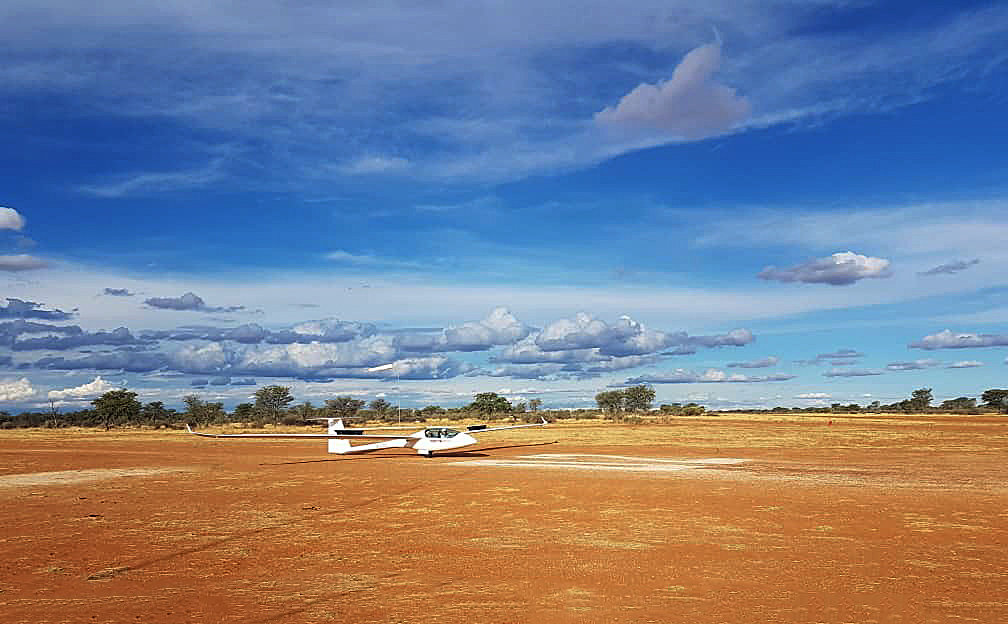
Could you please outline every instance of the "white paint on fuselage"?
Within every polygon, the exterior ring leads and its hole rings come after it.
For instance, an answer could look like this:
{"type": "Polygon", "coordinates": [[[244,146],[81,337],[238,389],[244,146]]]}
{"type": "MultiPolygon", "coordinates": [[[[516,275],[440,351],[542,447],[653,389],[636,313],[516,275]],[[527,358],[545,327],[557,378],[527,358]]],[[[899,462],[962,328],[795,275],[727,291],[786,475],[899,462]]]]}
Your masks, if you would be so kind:
{"type": "Polygon", "coordinates": [[[414,442],[412,446],[419,454],[428,454],[432,452],[438,452],[459,449],[477,444],[478,440],[468,434],[460,432],[451,437],[438,438],[422,437],[414,442]]]}

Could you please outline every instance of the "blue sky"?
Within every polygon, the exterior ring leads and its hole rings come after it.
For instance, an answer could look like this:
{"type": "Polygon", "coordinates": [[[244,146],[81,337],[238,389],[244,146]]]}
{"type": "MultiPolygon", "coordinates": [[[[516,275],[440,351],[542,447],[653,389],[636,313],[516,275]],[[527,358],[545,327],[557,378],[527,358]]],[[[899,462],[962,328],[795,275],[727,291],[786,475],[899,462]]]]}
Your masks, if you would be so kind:
{"type": "Polygon", "coordinates": [[[316,404],[340,394],[401,400],[404,405],[458,405],[487,390],[556,407],[591,405],[595,392],[621,383],[654,383],[659,402],[696,401],[720,408],[892,402],[928,385],[940,400],[1004,386],[1008,348],[1008,163],[1006,122],[1008,10],[1000,3],[813,2],[665,2],[556,4],[486,3],[244,3],[240,9],[176,1],[149,7],[110,1],[99,12],[74,3],[13,1],[0,8],[0,137],[0,274],[8,300],[0,311],[0,409],[31,408],[57,400],[69,410],[120,384],[173,406],[191,392],[230,406],[246,400],[257,385],[281,383],[316,404]]]}

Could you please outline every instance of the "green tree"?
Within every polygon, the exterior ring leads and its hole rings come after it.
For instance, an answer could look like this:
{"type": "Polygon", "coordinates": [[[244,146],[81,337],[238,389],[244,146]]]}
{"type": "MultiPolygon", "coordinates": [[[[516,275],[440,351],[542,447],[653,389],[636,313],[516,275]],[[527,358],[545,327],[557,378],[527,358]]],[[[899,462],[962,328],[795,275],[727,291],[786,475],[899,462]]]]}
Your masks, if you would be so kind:
{"type": "Polygon", "coordinates": [[[474,401],[467,408],[485,415],[491,415],[495,413],[510,413],[513,408],[509,401],[505,398],[493,392],[475,394],[474,401]]]}
{"type": "Polygon", "coordinates": [[[930,406],[933,399],[932,390],[931,388],[922,388],[914,391],[909,401],[911,410],[915,412],[922,412],[927,410],[930,406]]]}
{"type": "Polygon", "coordinates": [[[692,402],[684,406],[681,415],[686,416],[698,416],[703,415],[705,411],[705,407],[692,402]]]}
{"type": "Polygon", "coordinates": [[[435,405],[428,405],[421,409],[418,413],[424,418],[433,418],[433,417],[442,415],[446,412],[441,406],[435,405]]]}
{"type": "Polygon", "coordinates": [[[623,389],[625,407],[628,411],[637,412],[649,411],[655,398],[656,393],[653,387],[645,385],[637,385],[623,389]]]}
{"type": "Polygon", "coordinates": [[[382,398],[377,398],[372,400],[369,406],[370,408],[378,417],[383,418],[392,407],[389,402],[382,398]]]}
{"type": "Polygon", "coordinates": [[[224,423],[226,420],[226,412],[223,408],[223,403],[219,402],[208,402],[203,404],[202,422],[207,423],[224,423]]]}
{"type": "Polygon", "coordinates": [[[1004,389],[990,389],[983,392],[981,399],[987,406],[995,408],[1004,413],[1008,413],[1008,390],[1004,389]]]}
{"type": "Polygon", "coordinates": [[[226,417],[226,413],[223,409],[223,403],[210,403],[202,401],[198,394],[184,396],[183,401],[186,406],[185,417],[188,422],[196,424],[204,424],[221,423],[225,421],[226,417]]]}
{"type": "Polygon", "coordinates": [[[529,400],[528,405],[529,411],[534,413],[538,412],[542,404],[542,400],[537,398],[532,398],[534,399],[529,400]]]}
{"type": "Polygon", "coordinates": [[[595,396],[595,400],[599,409],[606,413],[615,414],[621,412],[624,406],[625,394],[620,390],[614,390],[610,391],[604,391],[599,393],[595,396]]]}
{"type": "Polygon", "coordinates": [[[142,405],[136,400],[137,394],[124,388],[106,392],[91,402],[103,424],[106,431],[116,424],[123,424],[138,421],[142,405]]]}
{"type": "Polygon", "coordinates": [[[198,394],[184,396],[183,401],[186,407],[184,414],[187,422],[198,424],[200,423],[204,412],[204,403],[198,394]]]}
{"type": "Polygon", "coordinates": [[[361,408],[365,406],[365,401],[356,399],[349,396],[341,396],[325,401],[327,417],[347,419],[353,418],[361,408]]]}
{"type": "Polygon", "coordinates": [[[263,416],[271,419],[274,424],[278,423],[280,418],[281,414],[294,399],[290,392],[290,388],[285,386],[272,385],[270,386],[264,386],[255,392],[255,408],[256,412],[263,416]]]}
{"type": "Polygon", "coordinates": [[[164,407],[163,403],[159,401],[154,401],[143,405],[141,412],[143,420],[152,426],[156,426],[163,421],[167,420],[169,412],[164,407]]]}
{"type": "MultiPolygon", "coordinates": [[[[310,401],[305,401],[291,410],[294,420],[293,424],[313,418],[316,410],[310,401]]],[[[286,418],[289,419],[290,415],[286,418]]]]}
{"type": "Polygon", "coordinates": [[[959,397],[957,398],[943,401],[940,407],[943,410],[967,410],[974,409],[977,407],[975,398],[963,397],[959,397]]]}
{"type": "Polygon", "coordinates": [[[233,419],[243,422],[247,422],[252,420],[254,415],[254,406],[250,403],[241,403],[236,405],[233,411],[233,419]]]}

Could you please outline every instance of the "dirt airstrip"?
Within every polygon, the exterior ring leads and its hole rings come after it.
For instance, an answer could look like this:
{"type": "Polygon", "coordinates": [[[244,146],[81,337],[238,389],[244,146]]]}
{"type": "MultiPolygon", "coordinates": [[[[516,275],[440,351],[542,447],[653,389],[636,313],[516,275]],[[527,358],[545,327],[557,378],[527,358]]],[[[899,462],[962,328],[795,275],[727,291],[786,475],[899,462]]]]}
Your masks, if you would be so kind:
{"type": "Polygon", "coordinates": [[[327,456],[322,443],[310,441],[209,440],[172,432],[37,431],[0,433],[0,623],[367,622],[679,622],[683,623],[1008,622],[1008,418],[971,416],[775,417],[721,416],[650,426],[579,424],[485,434],[482,445],[454,455],[424,459],[403,449],[358,456],[327,456]]]}

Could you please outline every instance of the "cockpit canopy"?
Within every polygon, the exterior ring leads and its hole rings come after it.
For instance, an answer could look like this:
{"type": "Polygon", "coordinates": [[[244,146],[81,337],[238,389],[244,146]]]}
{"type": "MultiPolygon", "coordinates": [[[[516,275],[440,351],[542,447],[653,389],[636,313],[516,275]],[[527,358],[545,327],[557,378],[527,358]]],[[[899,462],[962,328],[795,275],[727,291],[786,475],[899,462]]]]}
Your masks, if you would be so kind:
{"type": "Polygon", "coordinates": [[[450,438],[458,435],[459,431],[448,428],[427,428],[425,431],[425,437],[430,438],[450,438]]]}

